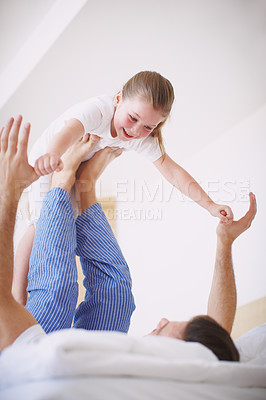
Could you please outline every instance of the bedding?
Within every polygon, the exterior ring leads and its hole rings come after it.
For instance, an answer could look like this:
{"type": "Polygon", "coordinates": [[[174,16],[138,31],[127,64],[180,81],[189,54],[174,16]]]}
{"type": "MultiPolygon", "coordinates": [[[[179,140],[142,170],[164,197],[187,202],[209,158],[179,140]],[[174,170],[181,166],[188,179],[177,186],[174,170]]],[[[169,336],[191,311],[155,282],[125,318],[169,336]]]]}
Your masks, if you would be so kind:
{"type": "Polygon", "coordinates": [[[198,343],[189,343],[170,338],[148,336],[141,338],[132,337],[121,333],[91,332],[80,330],[67,330],[47,335],[37,334],[36,339],[23,337],[4,351],[0,359],[0,398],[7,399],[59,399],[83,398],[98,399],[170,399],[178,398],[193,399],[266,399],[266,323],[242,336],[236,342],[241,358],[241,363],[220,362],[210,350],[198,343]]]}

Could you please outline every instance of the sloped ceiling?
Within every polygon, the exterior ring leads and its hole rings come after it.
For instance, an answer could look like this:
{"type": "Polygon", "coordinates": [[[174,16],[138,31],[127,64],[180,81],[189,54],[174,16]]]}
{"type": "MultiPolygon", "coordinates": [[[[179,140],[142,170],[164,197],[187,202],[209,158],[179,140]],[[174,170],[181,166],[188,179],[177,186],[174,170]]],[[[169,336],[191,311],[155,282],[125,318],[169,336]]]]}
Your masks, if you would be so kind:
{"type": "Polygon", "coordinates": [[[1,56],[0,69],[2,81],[0,92],[6,98],[0,111],[1,124],[12,114],[19,112],[33,123],[31,144],[44,128],[68,106],[85,98],[102,93],[114,93],[132,75],[142,69],[157,70],[170,79],[175,88],[176,98],[171,120],[164,135],[171,153],[179,158],[185,158],[246,117],[266,102],[266,2],[262,0],[164,0],[107,1],[88,2],[78,11],[73,9],[72,19],[70,13],[66,24],[66,4],[77,4],[70,0],[9,0],[0,2],[1,39],[0,44],[1,56]],[[32,59],[27,58],[20,67],[29,71],[22,80],[14,85],[14,72],[8,67],[19,53],[29,38],[43,23],[46,17],[46,34],[52,36],[47,16],[56,5],[58,23],[63,27],[50,39],[49,48],[43,45],[43,53],[35,63],[30,65],[32,59]]]}
{"type": "Polygon", "coordinates": [[[3,41],[3,54],[2,71],[0,77],[0,86],[2,89],[0,93],[0,110],[25,80],[68,25],[88,0],[78,0],[74,1],[58,0],[52,2],[40,3],[40,7],[38,7],[38,1],[34,3],[32,1],[26,2],[28,10],[22,9],[20,14],[18,10],[24,2],[11,2],[15,3],[11,9],[8,2],[7,12],[4,19],[5,23],[9,20],[9,25],[4,28],[8,30],[3,37],[12,38],[11,40],[3,41]],[[15,22],[14,14],[15,15],[25,15],[27,20],[26,24],[21,25],[21,17],[18,21],[19,28],[15,22]],[[9,26],[13,23],[11,31],[9,37],[9,26]]]}
{"type": "Polygon", "coordinates": [[[5,0],[0,2],[0,19],[1,31],[0,50],[1,54],[0,61],[0,73],[2,73],[29,37],[34,30],[42,20],[49,10],[55,1],[56,0],[25,0],[21,1],[17,0],[5,0]]]}

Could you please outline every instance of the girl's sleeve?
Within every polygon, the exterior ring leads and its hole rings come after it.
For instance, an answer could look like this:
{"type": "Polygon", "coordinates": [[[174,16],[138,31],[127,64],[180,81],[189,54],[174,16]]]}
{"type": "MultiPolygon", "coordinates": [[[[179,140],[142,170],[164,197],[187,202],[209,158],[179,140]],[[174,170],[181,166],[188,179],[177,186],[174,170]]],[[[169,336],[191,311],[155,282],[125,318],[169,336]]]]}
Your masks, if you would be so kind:
{"type": "Polygon", "coordinates": [[[85,101],[77,104],[72,107],[65,114],[64,118],[64,122],[68,121],[67,120],[75,118],[81,122],[84,128],[85,133],[92,133],[99,128],[102,122],[103,116],[101,110],[93,99],[89,99],[85,101]]]}
{"type": "Polygon", "coordinates": [[[147,158],[149,161],[154,162],[159,159],[162,155],[157,139],[151,136],[148,136],[148,137],[139,143],[135,150],[140,154],[147,158]]]}

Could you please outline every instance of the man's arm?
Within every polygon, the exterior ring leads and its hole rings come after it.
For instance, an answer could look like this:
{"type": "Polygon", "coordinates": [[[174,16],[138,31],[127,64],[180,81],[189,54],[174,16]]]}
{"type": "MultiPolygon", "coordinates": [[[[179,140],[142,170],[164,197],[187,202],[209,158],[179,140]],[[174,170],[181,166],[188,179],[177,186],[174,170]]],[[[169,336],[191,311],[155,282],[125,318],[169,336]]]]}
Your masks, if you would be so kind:
{"type": "Polygon", "coordinates": [[[230,333],[231,333],[235,315],[237,302],[235,278],[232,261],[232,245],[235,239],[247,229],[251,226],[252,220],[254,219],[257,209],[255,196],[250,192],[250,206],[248,211],[243,218],[238,221],[234,221],[229,225],[223,224],[220,222],[217,228],[217,247],[214,273],[208,304],[208,309],[207,314],[215,320],[230,333]]]}
{"type": "Polygon", "coordinates": [[[19,132],[22,118],[19,116],[14,123],[14,118],[9,120],[5,127],[2,129],[0,137],[0,349],[1,351],[8,346],[24,331],[31,326],[37,324],[32,315],[15,301],[11,293],[11,289],[13,272],[13,237],[16,214],[18,202],[23,190],[34,181],[38,178],[32,167],[28,164],[27,153],[28,138],[31,126],[27,123],[19,136],[19,132]]]}

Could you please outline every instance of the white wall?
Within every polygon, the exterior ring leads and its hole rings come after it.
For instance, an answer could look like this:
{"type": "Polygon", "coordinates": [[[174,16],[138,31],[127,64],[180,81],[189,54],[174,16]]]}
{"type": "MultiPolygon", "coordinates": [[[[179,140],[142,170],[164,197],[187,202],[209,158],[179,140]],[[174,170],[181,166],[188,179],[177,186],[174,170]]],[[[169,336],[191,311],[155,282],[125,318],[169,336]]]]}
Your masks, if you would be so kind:
{"type": "MultiPolygon", "coordinates": [[[[166,134],[169,147],[179,148],[178,159],[185,158],[195,152],[202,146],[254,111],[266,101],[266,85],[265,24],[266,2],[259,0],[246,1],[240,0],[136,0],[134,2],[122,0],[101,0],[96,2],[89,1],[57,40],[31,74],[18,89],[16,93],[0,111],[0,120],[4,121],[12,114],[21,113],[32,122],[32,131],[31,144],[41,133],[48,124],[70,105],[91,96],[103,93],[112,93],[118,91],[126,80],[139,70],[148,69],[159,71],[172,81],[176,94],[176,101],[173,109],[172,124],[166,134]]],[[[24,17],[27,25],[28,16],[14,11],[13,16],[14,20],[10,26],[1,26],[1,36],[10,42],[10,46],[1,46],[3,59],[14,42],[13,38],[17,20],[21,23],[24,17]]],[[[5,17],[5,7],[2,5],[1,14],[3,19],[10,18],[10,13],[5,17]]],[[[21,4],[21,0],[11,0],[15,3],[21,4]]],[[[19,42],[15,41],[15,51],[19,42]]],[[[28,15],[40,15],[36,12],[28,15]]],[[[21,28],[16,34],[20,35],[21,28]]]]}
{"type": "MultiPolygon", "coordinates": [[[[264,181],[265,165],[261,155],[265,148],[266,58],[265,50],[266,38],[265,18],[266,2],[262,0],[156,0],[115,1],[101,0],[96,2],[89,1],[44,56],[37,66],[0,111],[0,118],[2,125],[8,117],[19,112],[32,122],[31,145],[49,123],[70,105],[93,95],[116,92],[129,77],[140,70],[147,69],[159,71],[171,80],[175,89],[176,97],[171,119],[164,130],[167,152],[206,187],[210,180],[217,181],[208,187],[219,187],[218,200],[229,202],[238,217],[248,204],[244,201],[231,201],[221,184],[228,179],[236,181],[233,187],[238,194],[241,179],[249,181],[251,189],[258,195],[259,211],[253,228],[236,244],[234,253],[239,291],[239,299],[241,304],[265,294],[262,245],[264,215],[262,206],[265,198],[264,181]]],[[[118,209],[126,213],[118,219],[119,241],[132,269],[135,296],[138,308],[133,318],[131,332],[143,334],[152,329],[159,318],[164,315],[174,319],[183,319],[199,312],[204,312],[211,279],[214,256],[216,220],[194,204],[181,198],[171,188],[159,175],[153,166],[133,153],[124,155],[109,167],[102,177],[100,190],[107,194],[120,188],[118,209]],[[161,213],[161,220],[128,220],[128,210],[146,208],[148,213],[161,213]],[[140,191],[143,187],[153,192],[161,190],[152,202],[147,196],[141,199],[140,191]]],[[[26,24],[35,29],[41,13],[45,16],[55,1],[27,1],[28,7],[36,7],[30,12],[17,7],[21,0],[1,3],[1,19],[12,23],[2,23],[0,29],[1,38],[6,38],[0,44],[1,56],[0,73],[12,58],[10,49],[14,50],[14,58],[22,37],[26,40],[31,33],[26,24]],[[12,14],[7,3],[15,6],[12,14]]]]}
{"type": "Polygon", "coordinates": [[[6,66],[11,63],[15,55],[23,46],[26,40],[30,37],[32,32],[36,29],[55,1],[56,0],[25,0],[21,1],[17,0],[12,0],[4,1],[4,0],[0,2],[1,39],[0,44],[1,57],[0,60],[0,72],[2,73],[6,66]]]}
{"type": "MultiPolygon", "coordinates": [[[[130,210],[125,214],[120,214],[119,239],[132,271],[135,293],[138,307],[133,319],[131,332],[143,334],[150,331],[162,316],[172,319],[186,319],[198,313],[205,313],[214,265],[216,237],[215,232],[217,220],[193,203],[173,190],[158,177],[151,180],[145,179],[151,194],[158,188],[163,187],[163,196],[158,193],[151,202],[146,194],[145,202],[126,202],[122,189],[127,189],[127,198],[134,198],[133,183],[135,178],[131,176],[127,185],[120,181],[120,200],[119,209],[130,210]],[[154,215],[154,220],[140,221],[133,214],[135,208],[150,210],[147,217],[154,215]],[[156,220],[157,210],[161,211],[162,219],[156,220]]],[[[256,194],[258,203],[258,212],[251,229],[243,235],[234,245],[233,255],[238,291],[238,306],[266,295],[265,248],[264,244],[266,232],[265,224],[266,216],[265,204],[266,198],[265,172],[266,168],[265,154],[266,142],[265,128],[266,118],[266,104],[252,115],[205,147],[194,156],[186,160],[183,165],[203,186],[213,199],[220,203],[229,204],[238,220],[248,209],[248,192],[252,191],[256,194]]],[[[135,196],[138,200],[142,196],[135,192],[135,196]]],[[[144,162],[140,164],[144,169],[144,162]]],[[[135,182],[137,187],[142,187],[135,182]]]]}

